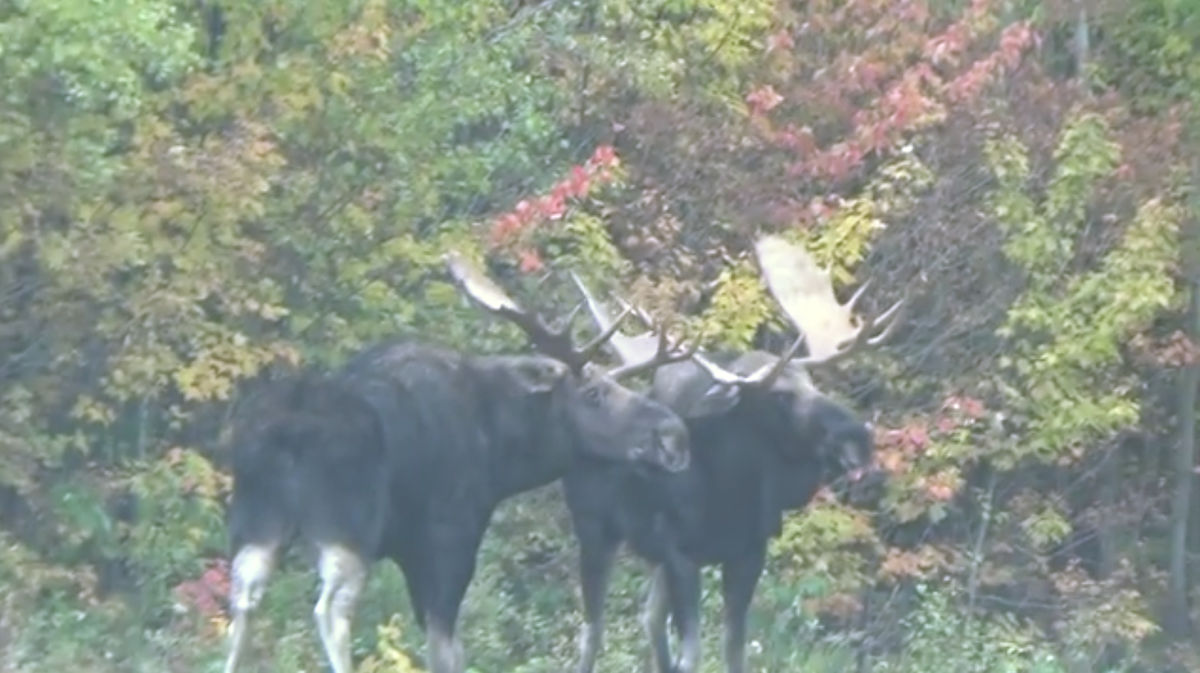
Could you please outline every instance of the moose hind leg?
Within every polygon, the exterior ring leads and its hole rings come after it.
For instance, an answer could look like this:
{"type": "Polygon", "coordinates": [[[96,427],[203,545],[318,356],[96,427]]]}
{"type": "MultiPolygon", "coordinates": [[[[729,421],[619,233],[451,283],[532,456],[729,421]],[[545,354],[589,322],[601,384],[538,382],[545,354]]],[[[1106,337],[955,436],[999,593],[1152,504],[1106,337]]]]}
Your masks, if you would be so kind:
{"type": "Polygon", "coordinates": [[[764,564],[764,554],[757,553],[725,564],[722,569],[722,584],[725,628],[724,641],[724,656],[727,673],[745,673],[745,650],[747,613],[764,564]]]}
{"type": "Polygon", "coordinates": [[[231,570],[230,608],[232,616],[229,632],[228,653],[224,668],[224,673],[235,673],[245,649],[249,615],[260,603],[268,580],[273,570],[276,550],[275,546],[259,545],[246,545],[237,552],[233,560],[231,570]]]}
{"type": "Polygon", "coordinates": [[[354,610],[367,577],[367,563],[363,557],[343,547],[331,546],[320,549],[319,570],[322,583],[321,592],[314,609],[314,620],[333,673],[351,673],[350,632],[354,610]]]}

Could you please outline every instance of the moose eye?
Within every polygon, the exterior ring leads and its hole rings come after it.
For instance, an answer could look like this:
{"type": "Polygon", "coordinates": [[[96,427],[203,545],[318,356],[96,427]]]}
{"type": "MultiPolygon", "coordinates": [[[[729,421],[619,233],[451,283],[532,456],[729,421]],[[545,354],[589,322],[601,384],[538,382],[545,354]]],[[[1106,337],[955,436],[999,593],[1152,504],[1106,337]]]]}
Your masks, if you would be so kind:
{"type": "Polygon", "coordinates": [[[596,387],[589,387],[582,391],[583,396],[586,401],[593,404],[599,404],[604,401],[605,395],[603,389],[596,387]]]}

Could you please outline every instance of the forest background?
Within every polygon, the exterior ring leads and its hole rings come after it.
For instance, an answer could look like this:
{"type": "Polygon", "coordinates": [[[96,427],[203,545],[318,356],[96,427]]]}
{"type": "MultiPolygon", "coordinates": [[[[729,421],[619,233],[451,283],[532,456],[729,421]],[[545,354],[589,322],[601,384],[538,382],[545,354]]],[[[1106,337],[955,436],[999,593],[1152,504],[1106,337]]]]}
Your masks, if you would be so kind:
{"type": "MultiPolygon", "coordinates": [[[[791,338],[756,274],[751,243],[761,232],[785,232],[833,267],[841,296],[869,277],[868,312],[910,293],[909,317],[888,346],[818,378],[877,425],[880,460],[892,475],[883,506],[863,512],[824,498],[788,518],[751,612],[753,671],[1200,671],[1200,502],[1195,455],[1200,209],[1200,4],[1194,0],[258,0],[0,0],[0,670],[216,671],[222,652],[228,416],[247,385],[282,366],[334,365],[371,340],[408,335],[484,352],[523,348],[518,332],[465,303],[445,278],[440,256],[452,246],[485,257],[518,295],[560,315],[578,300],[547,271],[571,269],[724,348],[778,347],[791,338]]],[[[557,484],[506,502],[488,533],[462,621],[472,671],[558,672],[572,660],[579,616],[574,543],[557,484]]],[[[423,648],[396,568],[379,565],[356,621],[355,649],[365,671],[415,671],[423,648]]],[[[311,622],[312,575],[293,571],[275,580],[256,630],[259,670],[321,670],[311,622]]],[[[604,670],[636,670],[646,651],[636,617],[646,571],[624,556],[614,582],[604,670]]],[[[719,600],[706,573],[705,672],[719,671],[719,600]]]]}

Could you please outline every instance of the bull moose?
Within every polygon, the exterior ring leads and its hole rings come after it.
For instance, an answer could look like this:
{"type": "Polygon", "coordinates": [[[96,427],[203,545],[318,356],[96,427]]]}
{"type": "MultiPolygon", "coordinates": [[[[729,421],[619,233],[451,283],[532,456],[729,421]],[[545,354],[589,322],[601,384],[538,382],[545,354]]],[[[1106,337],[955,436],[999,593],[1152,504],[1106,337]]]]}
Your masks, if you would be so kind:
{"type": "MultiPolygon", "coordinates": [[[[669,406],[685,420],[692,442],[692,459],[687,469],[672,472],[638,469],[623,465],[580,464],[564,478],[564,490],[580,549],[580,575],[584,614],[577,673],[591,673],[602,642],[604,598],[615,551],[623,541],[654,568],[642,618],[658,672],[693,673],[699,665],[700,566],[720,565],[724,608],[724,659],[728,673],[743,673],[747,612],[764,564],[768,540],[781,532],[783,511],[804,508],[824,482],[840,487],[865,474],[855,487],[860,493],[880,485],[880,471],[868,470],[873,450],[871,429],[844,406],[817,389],[805,369],[830,364],[890,337],[903,299],[873,319],[857,325],[852,310],[870,282],[864,283],[845,305],[836,301],[828,272],[821,270],[802,248],[777,237],[765,237],[755,247],[769,289],[801,335],[780,356],[757,350],[734,356],[703,354],[655,370],[651,397],[669,406]],[[666,626],[669,613],[681,639],[681,655],[672,663],[666,626]],[[794,358],[802,344],[807,344],[808,355],[794,358]]],[[[615,331],[608,344],[626,361],[635,361],[650,348],[653,336],[630,337],[615,331]]],[[[593,318],[603,330],[616,325],[604,307],[576,276],[593,318]]]]}
{"type": "Polygon", "coordinates": [[[445,260],[460,289],[490,312],[519,325],[541,355],[470,355],[421,343],[399,342],[368,348],[329,375],[306,374],[277,384],[245,406],[233,433],[233,492],[227,521],[232,550],[231,624],[225,673],[234,673],[245,648],[249,615],[261,600],[267,581],[283,550],[299,539],[313,555],[322,586],[313,611],[319,637],[334,673],[351,673],[350,631],[353,612],[373,561],[390,558],[402,568],[417,622],[426,634],[428,663],[433,673],[463,673],[464,652],[455,628],[463,595],[474,573],[478,547],[495,508],[504,499],[558,479],[578,460],[648,463],[669,472],[684,469],[690,460],[687,426],[665,405],[621,386],[618,379],[689,357],[693,353],[673,346],[606,372],[590,362],[616,332],[617,321],[584,347],[575,347],[567,325],[554,330],[538,315],[525,311],[461,255],[451,254],[445,260]]]}

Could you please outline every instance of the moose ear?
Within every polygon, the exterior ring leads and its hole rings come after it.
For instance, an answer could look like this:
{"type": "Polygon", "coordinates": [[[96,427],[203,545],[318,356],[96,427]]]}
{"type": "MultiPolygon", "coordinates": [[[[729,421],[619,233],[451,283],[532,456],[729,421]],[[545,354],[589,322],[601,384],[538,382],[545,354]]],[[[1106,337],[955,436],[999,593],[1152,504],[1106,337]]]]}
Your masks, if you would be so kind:
{"type": "Polygon", "coordinates": [[[729,411],[740,401],[741,391],[739,386],[714,381],[705,392],[679,412],[682,417],[692,419],[723,414],[729,411]]]}
{"type": "Polygon", "coordinates": [[[524,359],[513,363],[510,371],[520,386],[529,394],[540,394],[549,392],[555,388],[569,373],[567,366],[556,361],[537,359],[524,359]]]}

